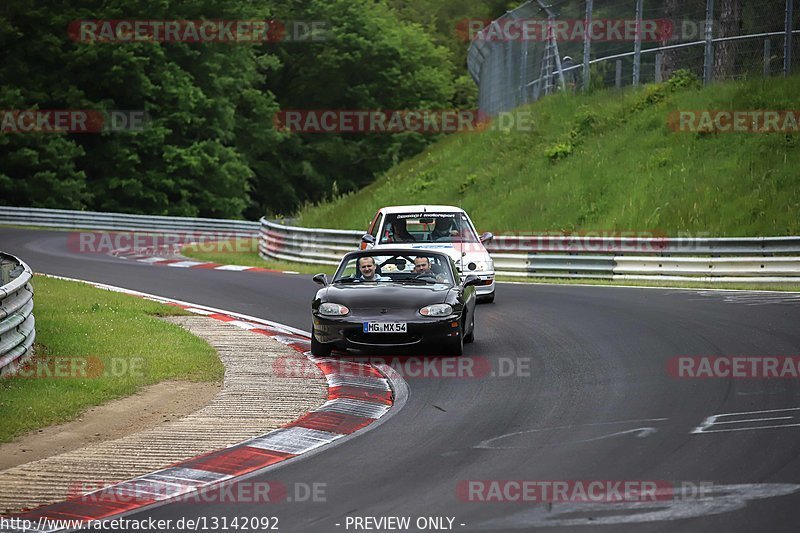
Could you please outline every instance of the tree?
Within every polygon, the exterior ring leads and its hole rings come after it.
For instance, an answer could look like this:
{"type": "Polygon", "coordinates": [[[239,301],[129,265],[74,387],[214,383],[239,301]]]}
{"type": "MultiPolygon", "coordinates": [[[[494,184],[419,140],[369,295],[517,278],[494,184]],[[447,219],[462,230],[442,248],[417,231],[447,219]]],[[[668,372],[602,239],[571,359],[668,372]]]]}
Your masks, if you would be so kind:
{"type": "MultiPolygon", "coordinates": [[[[718,5],[719,9],[719,34],[714,37],[730,37],[740,35],[742,27],[742,11],[741,0],[720,0],[718,5]]],[[[737,53],[737,43],[734,41],[723,41],[715,43],[714,71],[714,79],[718,81],[731,77],[734,73],[734,64],[737,53]]]]}
{"type": "MultiPolygon", "coordinates": [[[[435,45],[422,26],[401,21],[395,12],[384,3],[371,0],[306,0],[275,5],[279,18],[327,21],[330,27],[324,41],[287,44],[272,48],[282,64],[263,88],[275,94],[282,109],[337,110],[362,110],[445,109],[450,108],[454,91],[449,55],[446,49],[435,45]]],[[[392,134],[342,134],[292,134],[282,142],[278,152],[286,162],[281,165],[303,201],[318,201],[332,196],[334,182],[338,191],[348,192],[371,183],[376,176],[398,162],[418,153],[435,137],[414,133],[392,134]]],[[[255,195],[264,197],[264,186],[257,185],[255,195]]]]}
{"type": "MultiPolygon", "coordinates": [[[[665,0],[664,9],[664,19],[671,23],[673,34],[680,31],[680,22],[684,7],[684,0],[665,0]]],[[[677,49],[663,51],[662,72],[662,79],[665,80],[669,79],[674,71],[680,68],[679,60],[680,54],[677,49]]],[[[669,39],[664,39],[661,43],[661,47],[671,43],[669,39]]]]}
{"type": "MultiPolygon", "coordinates": [[[[40,207],[62,206],[67,208],[80,209],[88,205],[92,196],[87,190],[85,173],[78,168],[78,160],[84,155],[84,151],[75,140],[63,135],[48,133],[32,133],[26,134],[0,133],[0,204],[5,205],[40,207]]],[[[24,109],[32,107],[31,91],[41,99],[39,108],[48,108],[45,98],[47,80],[45,73],[53,66],[45,56],[42,68],[29,64],[16,52],[25,35],[33,32],[39,20],[47,16],[47,9],[31,7],[27,2],[9,2],[0,5],[0,110],[24,109]]],[[[39,41],[31,41],[25,44],[33,53],[43,53],[48,47],[39,41]]]]}
{"type": "Polygon", "coordinates": [[[24,0],[7,0],[0,13],[3,60],[0,66],[0,96],[6,109],[50,109],[145,110],[151,119],[142,131],[106,132],[99,134],[14,134],[0,140],[3,175],[0,179],[3,195],[15,203],[171,215],[240,217],[249,204],[248,194],[254,174],[251,165],[268,144],[277,145],[278,137],[255,131],[251,123],[244,124],[250,111],[260,112],[258,129],[270,129],[270,115],[277,107],[271,93],[253,89],[263,84],[267,72],[260,67],[270,62],[251,45],[222,43],[88,43],[71,41],[66,30],[71,21],[85,19],[118,19],[125,16],[137,18],[193,20],[203,18],[236,19],[253,18],[254,10],[248,2],[219,3],[208,0],[181,1],[117,0],[83,2],[80,7],[67,7],[59,0],[43,0],[34,7],[24,0]],[[36,194],[37,190],[51,188],[50,195],[36,194]]]}
{"type": "Polygon", "coordinates": [[[448,109],[455,104],[468,105],[474,96],[447,46],[438,45],[438,14],[419,24],[411,20],[414,8],[430,5],[433,0],[415,0],[403,17],[385,0],[88,0],[72,5],[62,0],[42,0],[31,6],[27,0],[6,0],[0,4],[0,109],[144,110],[150,119],[142,131],[0,135],[0,203],[171,215],[255,218],[264,214],[292,214],[299,205],[365,186],[391,165],[418,153],[436,137],[418,134],[302,135],[275,131],[272,118],[279,109],[448,109]],[[231,20],[274,19],[328,22],[331,31],[326,41],[266,43],[257,45],[236,43],[74,42],[66,31],[71,22],[88,19],[113,20],[126,19],[166,20],[231,20]]]}

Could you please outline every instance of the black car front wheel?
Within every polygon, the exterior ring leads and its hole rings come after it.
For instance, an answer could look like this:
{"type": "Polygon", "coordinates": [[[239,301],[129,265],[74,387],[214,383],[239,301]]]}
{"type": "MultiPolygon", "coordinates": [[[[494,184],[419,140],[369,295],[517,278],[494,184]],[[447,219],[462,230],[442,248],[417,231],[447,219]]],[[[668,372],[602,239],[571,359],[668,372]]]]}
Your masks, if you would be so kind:
{"type": "Polygon", "coordinates": [[[493,303],[495,299],[495,290],[487,295],[482,295],[477,297],[477,302],[480,303],[493,303]]]}
{"type": "Polygon", "coordinates": [[[469,333],[467,333],[464,337],[464,343],[473,343],[474,341],[474,332],[475,334],[474,327],[474,315],[473,315],[470,322],[469,333]]]}
{"type": "Polygon", "coordinates": [[[314,329],[312,325],[311,344],[311,352],[313,356],[320,357],[326,357],[330,356],[332,349],[330,345],[317,341],[314,329]]]}

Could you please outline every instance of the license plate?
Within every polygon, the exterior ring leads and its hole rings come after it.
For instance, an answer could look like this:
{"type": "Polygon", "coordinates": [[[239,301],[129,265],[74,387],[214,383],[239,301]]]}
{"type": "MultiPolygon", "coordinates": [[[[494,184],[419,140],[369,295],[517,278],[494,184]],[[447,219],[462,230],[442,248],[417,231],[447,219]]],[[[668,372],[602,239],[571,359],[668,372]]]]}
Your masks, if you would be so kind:
{"type": "Polygon", "coordinates": [[[407,323],[397,323],[375,322],[363,322],[363,333],[407,333],[407,323]]]}

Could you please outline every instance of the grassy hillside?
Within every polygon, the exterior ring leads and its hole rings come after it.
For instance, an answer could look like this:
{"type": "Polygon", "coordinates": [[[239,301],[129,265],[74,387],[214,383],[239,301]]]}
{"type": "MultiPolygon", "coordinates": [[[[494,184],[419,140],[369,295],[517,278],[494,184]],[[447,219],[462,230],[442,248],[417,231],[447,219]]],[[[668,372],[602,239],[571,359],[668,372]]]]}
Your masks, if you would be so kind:
{"type": "Polygon", "coordinates": [[[668,83],[621,92],[610,90],[586,96],[552,96],[530,106],[535,122],[534,131],[524,133],[492,131],[451,135],[415,158],[397,166],[364,190],[301,211],[302,226],[363,229],[379,206],[409,203],[439,203],[459,205],[469,211],[479,229],[496,231],[656,231],[671,235],[704,232],[715,236],[800,235],[800,134],[764,133],[699,134],[673,132],[667,125],[668,114],[675,110],[800,110],[800,76],[721,84],[701,89],[687,78],[676,78],[668,83]]]}

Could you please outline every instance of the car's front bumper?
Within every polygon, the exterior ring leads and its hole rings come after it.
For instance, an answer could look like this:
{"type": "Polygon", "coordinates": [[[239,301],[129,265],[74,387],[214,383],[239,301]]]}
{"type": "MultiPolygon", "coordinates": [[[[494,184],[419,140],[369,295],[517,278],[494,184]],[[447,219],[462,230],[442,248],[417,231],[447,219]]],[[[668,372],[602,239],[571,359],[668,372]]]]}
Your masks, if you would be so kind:
{"type": "Polygon", "coordinates": [[[313,320],[315,337],[317,341],[339,349],[367,349],[412,347],[416,345],[439,344],[451,342],[460,334],[459,316],[455,314],[444,317],[429,318],[417,317],[412,318],[396,315],[328,317],[313,313],[313,320]],[[363,328],[364,322],[405,322],[407,326],[407,333],[364,333],[363,328]]]}

